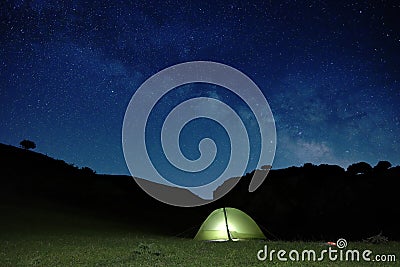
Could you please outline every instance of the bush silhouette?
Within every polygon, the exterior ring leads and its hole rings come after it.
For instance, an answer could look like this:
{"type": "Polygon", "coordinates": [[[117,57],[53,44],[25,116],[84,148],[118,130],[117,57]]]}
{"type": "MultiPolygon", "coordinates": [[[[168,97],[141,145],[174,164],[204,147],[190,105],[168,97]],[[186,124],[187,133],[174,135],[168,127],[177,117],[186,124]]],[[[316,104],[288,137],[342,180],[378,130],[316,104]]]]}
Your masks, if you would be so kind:
{"type": "Polygon", "coordinates": [[[364,174],[369,173],[372,169],[372,168],[368,163],[364,162],[361,162],[352,164],[347,168],[347,172],[351,175],[364,174]]]}
{"type": "Polygon", "coordinates": [[[374,168],[375,171],[380,172],[388,170],[388,169],[393,166],[392,165],[389,161],[379,161],[377,165],[374,168]]]}
{"type": "Polygon", "coordinates": [[[22,140],[20,143],[20,146],[25,149],[27,150],[31,149],[35,149],[36,148],[36,144],[32,141],[28,140],[24,139],[26,140],[22,140]]]}
{"type": "Polygon", "coordinates": [[[82,174],[90,176],[93,175],[97,174],[96,173],[95,171],[88,167],[82,167],[81,170],[82,174]]]}

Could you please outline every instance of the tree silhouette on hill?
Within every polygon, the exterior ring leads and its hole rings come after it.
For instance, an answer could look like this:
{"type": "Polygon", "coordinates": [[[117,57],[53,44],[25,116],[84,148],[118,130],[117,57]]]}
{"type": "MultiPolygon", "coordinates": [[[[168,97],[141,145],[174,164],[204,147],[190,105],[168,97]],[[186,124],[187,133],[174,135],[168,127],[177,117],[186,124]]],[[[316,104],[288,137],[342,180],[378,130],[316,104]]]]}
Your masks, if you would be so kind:
{"type": "Polygon", "coordinates": [[[88,167],[82,167],[81,169],[81,173],[85,175],[92,176],[96,174],[96,172],[95,171],[88,167]]]}
{"type": "Polygon", "coordinates": [[[36,144],[32,141],[24,139],[24,140],[21,141],[20,144],[21,147],[27,150],[31,149],[35,149],[36,148],[36,144]]]}
{"type": "Polygon", "coordinates": [[[364,162],[359,162],[357,163],[352,164],[347,168],[347,172],[351,175],[364,174],[369,173],[372,169],[372,168],[368,163],[364,162]]]}
{"type": "Polygon", "coordinates": [[[377,165],[374,168],[374,170],[378,172],[382,172],[388,170],[391,166],[392,168],[392,164],[388,161],[379,161],[377,165]]]}

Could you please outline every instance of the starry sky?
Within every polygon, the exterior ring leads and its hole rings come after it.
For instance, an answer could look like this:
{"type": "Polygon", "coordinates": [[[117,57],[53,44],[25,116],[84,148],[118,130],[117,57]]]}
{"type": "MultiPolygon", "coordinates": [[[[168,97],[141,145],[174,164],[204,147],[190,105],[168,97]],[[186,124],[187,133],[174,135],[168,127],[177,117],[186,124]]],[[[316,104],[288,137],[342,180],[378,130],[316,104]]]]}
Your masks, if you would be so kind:
{"type": "Polygon", "coordinates": [[[0,142],[17,146],[22,139],[32,139],[37,145],[36,151],[81,167],[88,166],[99,173],[128,174],[121,143],[123,118],[128,104],[135,91],[150,76],[171,65],[194,60],[214,61],[229,65],[248,75],[260,88],[268,101],[275,119],[277,135],[277,145],[273,168],[299,166],[307,162],[336,164],[346,168],[351,163],[365,161],[374,166],[379,160],[388,160],[394,165],[400,164],[400,19],[400,3],[388,1],[199,1],[136,1],[129,3],[122,1],[3,1],[0,5],[0,142]]]}

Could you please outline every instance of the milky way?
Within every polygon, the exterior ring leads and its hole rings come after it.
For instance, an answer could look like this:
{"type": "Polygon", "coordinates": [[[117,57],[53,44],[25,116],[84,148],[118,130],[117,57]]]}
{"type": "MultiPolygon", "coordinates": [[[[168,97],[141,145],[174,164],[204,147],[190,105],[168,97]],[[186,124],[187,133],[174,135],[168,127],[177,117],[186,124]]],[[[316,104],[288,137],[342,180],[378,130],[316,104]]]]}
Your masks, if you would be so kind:
{"type": "Polygon", "coordinates": [[[56,1],[9,1],[1,5],[0,22],[0,142],[15,145],[23,139],[33,140],[37,145],[37,151],[79,166],[88,166],[100,173],[128,174],[121,147],[121,129],[125,110],[136,89],[150,76],[165,68],[178,63],[195,60],[210,60],[230,65],[245,73],[260,87],[268,101],[276,121],[277,145],[274,168],[281,168],[308,162],[336,164],[346,167],[352,162],[365,161],[374,165],[380,160],[389,160],[395,165],[400,164],[400,32],[400,3],[385,1],[365,1],[343,4],[338,1],[266,1],[269,3],[212,1],[186,2],[177,3],[173,1],[126,3],[122,1],[74,1],[68,4],[56,1]]]}

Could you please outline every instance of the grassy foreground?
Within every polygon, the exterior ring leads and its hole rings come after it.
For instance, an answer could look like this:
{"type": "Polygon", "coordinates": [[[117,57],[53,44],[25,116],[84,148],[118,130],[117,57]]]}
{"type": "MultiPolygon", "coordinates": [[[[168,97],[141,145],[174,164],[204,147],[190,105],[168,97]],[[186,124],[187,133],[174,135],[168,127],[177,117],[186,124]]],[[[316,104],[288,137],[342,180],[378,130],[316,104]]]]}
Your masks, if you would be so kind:
{"type": "MultiPolygon", "coordinates": [[[[0,237],[0,266],[272,266],[400,266],[400,243],[392,242],[382,245],[376,245],[361,243],[350,243],[347,249],[356,249],[360,250],[369,249],[373,251],[373,255],[380,254],[396,254],[396,262],[379,263],[375,262],[331,262],[327,258],[322,262],[313,262],[307,261],[301,262],[281,262],[276,259],[272,261],[258,261],[256,254],[266,243],[269,249],[284,249],[288,251],[295,249],[299,251],[306,249],[312,249],[318,252],[328,247],[316,242],[292,242],[264,241],[229,242],[218,243],[193,241],[189,238],[179,238],[166,235],[157,235],[150,229],[141,228],[116,223],[112,221],[102,221],[79,214],[71,214],[67,216],[61,212],[47,211],[17,210],[13,208],[1,207],[1,213],[9,215],[2,218],[0,237]]],[[[167,223],[167,217],[164,222],[159,223],[167,223]]]]}
{"type": "MultiPolygon", "coordinates": [[[[64,235],[34,236],[12,240],[2,240],[0,250],[1,266],[268,266],[369,266],[399,266],[398,262],[390,263],[340,262],[330,262],[326,260],[322,262],[280,262],[276,260],[272,262],[259,262],[256,257],[256,253],[263,245],[257,242],[225,243],[206,243],[172,238],[154,237],[118,233],[90,235],[80,234],[64,235]]],[[[317,248],[319,244],[311,243],[267,242],[272,247],[282,249],[306,249],[317,248]]],[[[374,252],[388,253],[388,251],[399,251],[399,244],[389,244],[384,246],[373,246],[374,252]]],[[[359,249],[366,245],[353,244],[359,249]]]]}

